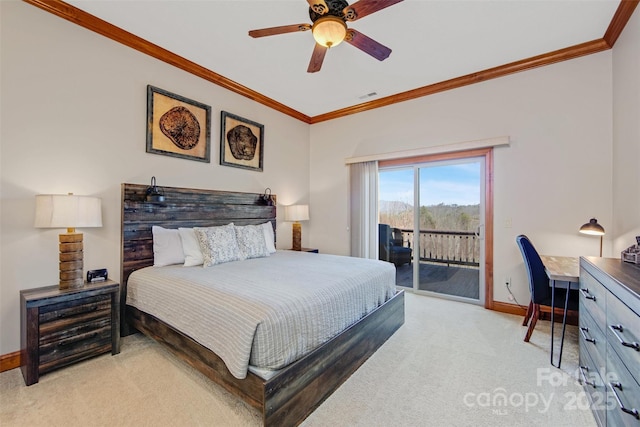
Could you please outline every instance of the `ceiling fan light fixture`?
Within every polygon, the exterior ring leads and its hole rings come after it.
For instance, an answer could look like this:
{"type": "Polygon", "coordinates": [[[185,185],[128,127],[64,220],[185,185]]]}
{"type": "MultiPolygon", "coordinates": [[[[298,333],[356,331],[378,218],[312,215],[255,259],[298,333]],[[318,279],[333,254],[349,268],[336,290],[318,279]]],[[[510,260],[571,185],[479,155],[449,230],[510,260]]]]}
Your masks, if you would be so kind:
{"type": "Polygon", "coordinates": [[[319,44],[328,48],[334,47],[341,43],[346,38],[347,26],[343,20],[334,16],[320,17],[313,25],[312,32],[315,40],[319,44]]]}

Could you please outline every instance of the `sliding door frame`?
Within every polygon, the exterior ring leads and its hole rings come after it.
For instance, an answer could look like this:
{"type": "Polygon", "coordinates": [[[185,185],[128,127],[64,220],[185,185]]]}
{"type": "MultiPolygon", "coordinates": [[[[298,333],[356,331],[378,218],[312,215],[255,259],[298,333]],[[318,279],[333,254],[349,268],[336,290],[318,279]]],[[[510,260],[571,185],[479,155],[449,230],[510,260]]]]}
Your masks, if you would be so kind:
{"type": "Polygon", "coordinates": [[[379,168],[398,166],[413,166],[417,164],[440,161],[483,157],[485,162],[484,175],[484,192],[485,205],[484,220],[485,218],[484,261],[485,293],[484,307],[488,309],[494,309],[493,290],[493,233],[494,227],[493,206],[494,202],[493,193],[493,147],[454,152],[420,156],[389,160],[379,160],[379,168]]]}

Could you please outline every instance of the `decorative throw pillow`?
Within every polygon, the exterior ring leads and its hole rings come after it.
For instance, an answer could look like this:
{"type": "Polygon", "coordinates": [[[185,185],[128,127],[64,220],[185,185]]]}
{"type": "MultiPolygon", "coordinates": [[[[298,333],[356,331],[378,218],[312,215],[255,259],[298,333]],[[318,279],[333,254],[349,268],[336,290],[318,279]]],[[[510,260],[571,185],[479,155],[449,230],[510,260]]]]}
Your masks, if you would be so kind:
{"type": "Polygon", "coordinates": [[[180,264],[185,262],[185,258],[181,240],[179,233],[177,229],[168,229],[158,226],[152,226],[154,261],[154,266],[158,267],[175,264],[180,264]]]}
{"type": "Polygon", "coordinates": [[[264,231],[263,227],[260,225],[248,225],[244,226],[235,226],[236,236],[242,259],[256,258],[269,256],[266,243],[264,231]]]}
{"type": "Polygon", "coordinates": [[[203,255],[195,232],[193,228],[179,228],[178,230],[181,238],[184,255],[184,266],[195,266],[203,264],[203,255]]]}
{"type": "Polygon", "coordinates": [[[275,237],[273,227],[270,221],[265,223],[261,224],[263,230],[265,241],[267,248],[268,253],[276,253],[275,242],[275,237]]]}
{"type": "Polygon", "coordinates": [[[206,228],[196,227],[194,228],[203,256],[203,267],[209,267],[218,264],[242,259],[237,242],[234,225],[231,223],[224,226],[210,227],[206,228]]]}

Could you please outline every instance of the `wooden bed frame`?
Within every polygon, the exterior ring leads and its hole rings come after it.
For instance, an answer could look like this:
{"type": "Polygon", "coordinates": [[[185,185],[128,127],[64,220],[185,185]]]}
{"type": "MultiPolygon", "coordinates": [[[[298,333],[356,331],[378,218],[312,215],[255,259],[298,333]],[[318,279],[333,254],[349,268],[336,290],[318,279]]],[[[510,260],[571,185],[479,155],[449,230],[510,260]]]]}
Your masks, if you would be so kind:
{"type": "Polygon", "coordinates": [[[394,297],[331,340],[296,362],[281,370],[272,379],[266,380],[250,372],[245,379],[240,380],[232,376],[221,359],[214,353],[182,333],[154,317],[126,304],[127,281],[130,274],[137,269],[153,265],[152,226],[157,225],[169,228],[224,225],[233,222],[239,225],[258,224],[270,221],[275,226],[276,215],[275,198],[273,207],[265,205],[259,194],[163,187],[165,201],[161,203],[146,203],[145,198],[147,185],[122,184],[122,231],[121,278],[122,336],[128,335],[138,330],[165,345],[179,357],[230,392],[262,411],[264,426],[297,426],[310,414],[354,372],[404,323],[404,291],[398,291],[394,297]]]}

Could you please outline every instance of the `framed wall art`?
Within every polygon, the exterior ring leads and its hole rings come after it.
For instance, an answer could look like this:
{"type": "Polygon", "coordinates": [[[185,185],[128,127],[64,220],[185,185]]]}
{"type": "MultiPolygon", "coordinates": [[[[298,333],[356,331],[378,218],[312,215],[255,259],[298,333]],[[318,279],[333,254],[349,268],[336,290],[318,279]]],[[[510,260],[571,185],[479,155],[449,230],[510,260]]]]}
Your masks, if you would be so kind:
{"type": "Polygon", "coordinates": [[[205,162],[210,162],[210,141],[211,107],[201,103],[161,89],[148,84],[147,89],[147,131],[146,152],[205,162]]]}
{"type": "Polygon", "coordinates": [[[223,165],[247,169],[257,171],[263,171],[264,135],[264,126],[255,122],[243,118],[227,112],[222,111],[221,116],[221,135],[220,164],[223,165]]]}

